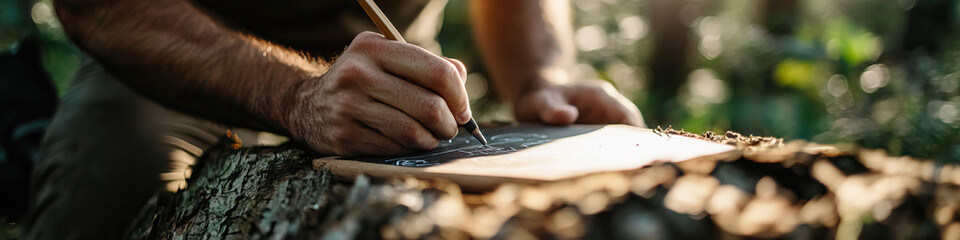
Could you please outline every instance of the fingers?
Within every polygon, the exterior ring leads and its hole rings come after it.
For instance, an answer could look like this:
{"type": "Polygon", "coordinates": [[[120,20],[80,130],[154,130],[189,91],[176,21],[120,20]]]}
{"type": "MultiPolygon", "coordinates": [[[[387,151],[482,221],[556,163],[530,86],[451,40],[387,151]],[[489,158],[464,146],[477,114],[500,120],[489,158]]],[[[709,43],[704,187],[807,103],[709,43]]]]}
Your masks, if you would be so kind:
{"type": "Polygon", "coordinates": [[[385,71],[404,79],[431,91],[442,97],[459,125],[466,123],[472,115],[469,108],[469,101],[463,83],[465,76],[465,69],[459,61],[452,61],[435,55],[421,48],[414,45],[388,40],[377,34],[369,33],[361,33],[351,44],[349,50],[364,52],[375,62],[381,66],[385,71]]]}
{"type": "Polygon", "coordinates": [[[332,141],[332,150],[336,155],[345,156],[371,156],[394,155],[403,154],[412,152],[412,150],[404,147],[381,133],[358,122],[339,128],[331,133],[332,141]]]}
{"type": "Polygon", "coordinates": [[[540,117],[543,122],[548,124],[557,125],[568,125],[574,123],[577,119],[579,112],[577,108],[571,105],[564,103],[552,103],[540,111],[540,117]]]}
{"type": "Polygon", "coordinates": [[[565,125],[574,123],[591,124],[626,124],[643,127],[643,119],[637,107],[631,102],[620,94],[608,83],[602,82],[598,83],[586,83],[567,85],[555,85],[536,90],[522,95],[515,104],[514,113],[519,121],[538,121],[546,124],[557,125],[565,125]]]}
{"type": "Polygon", "coordinates": [[[621,107],[622,106],[624,110],[621,117],[621,123],[634,126],[641,127],[646,127],[642,115],[637,107],[630,100],[623,96],[619,94],[614,97],[621,107]]]}
{"type": "Polygon", "coordinates": [[[578,119],[579,111],[575,106],[569,104],[564,96],[556,89],[545,89],[534,92],[527,96],[523,97],[518,105],[514,110],[518,120],[525,121],[531,120],[553,125],[566,125],[571,124],[578,119]]]}
{"type": "Polygon", "coordinates": [[[641,127],[645,126],[638,108],[632,102],[615,90],[613,86],[605,82],[593,82],[573,85],[565,89],[565,94],[573,105],[586,107],[580,113],[580,117],[577,121],[578,123],[595,124],[611,124],[615,123],[631,125],[641,127]]]}
{"type": "MultiPolygon", "coordinates": [[[[457,135],[458,129],[457,123],[443,98],[428,90],[385,73],[374,74],[373,78],[378,79],[375,83],[369,85],[368,93],[376,100],[390,106],[383,106],[375,110],[389,113],[379,113],[371,110],[367,115],[374,115],[383,116],[382,120],[395,121],[406,119],[415,120],[414,124],[421,125],[430,130],[432,139],[450,139],[457,135]]],[[[434,148],[435,145],[425,149],[434,148]]],[[[416,146],[424,146],[422,143],[416,146]]],[[[376,129],[384,130],[375,126],[376,129]]]]}
{"type": "Polygon", "coordinates": [[[465,83],[467,76],[467,70],[464,64],[460,61],[456,59],[450,58],[445,58],[446,60],[450,62],[457,68],[461,82],[461,84],[465,84],[465,83]]]}
{"type": "Polygon", "coordinates": [[[614,115],[608,118],[615,121],[619,119],[618,123],[619,123],[641,127],[646,127],[642,120],[642,116],[636,105],[620,93],[609,83],[603,82],[600,86],[603,91],[603,96],[607,96],[610,102],[606,104],[612,108],[609,112],[614,115]]]}
{"type": "Polygon", "coordinates": [[[548,98],[544,100],[544,104],[539,112],[539,116],[542,122],[553,125],[568,125],[573,123],[578,119],[579,111],[575,106],[567,104],[563,99],[556,99],[548,98]]]}
{"type": "Polygon", "coordinates": [[[403,55],[412,56],[408,59],[386,56],[378,60],[385,70],[433,92],[442,97],[448,106],[450,111],[456,118],[457,124],[463,124],[467,122],[471,116],[467,94],[460,76],[460,72],[454,64],[447,60],[437,57],[422,49],[398,48],[402,51],[410,51],[403,55]]]}
{"type": "MultiPolygon", "coordinates": [[[[360,121],[371,128],[376,130],[396,142],[405,147],[421,150],[427,150],[435,148],[439,143],[438,139],[418,122],[406,114],[392,107],[379,103],[372,103],[369,107],[365,108],[358,119],[360,121]]],[[[457,129],[454,124],[454,131],[457,129]]],[[[453,138],[451,137],[443,139],[453,138]]]]}

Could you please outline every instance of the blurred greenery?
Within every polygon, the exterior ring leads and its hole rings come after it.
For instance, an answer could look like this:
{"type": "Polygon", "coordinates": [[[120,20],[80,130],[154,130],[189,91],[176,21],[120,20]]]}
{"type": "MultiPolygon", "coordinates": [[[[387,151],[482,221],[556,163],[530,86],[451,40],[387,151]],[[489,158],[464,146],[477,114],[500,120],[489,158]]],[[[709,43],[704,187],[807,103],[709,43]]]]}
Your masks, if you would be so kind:
{"type": "Polygon", "coordinates": [[[51,0],[36,1],[28,0],[0,0],[0,39],[0,51],[11,51],[16,50],[19,40],[35,35],[42,43],[43,64],[57,87],[60,94],[64,93],[71,79],[79,66],[79,50],[68,41],[53,11],[51,0]]]}
{"type": "MultiPolygon", "coordinates": [[[[766,135],[828,143],[854,143],[871,148],[884,148],[894,155],[908,155],[948,162],[960,163],[960,40],[960,4],[954,0],[842,0],[572,0],[574,39],[579,51],[579,64],[573,70],[576,77],[608,80],[642,109],[649,125],[671,126],[693,132],[731,130],[749,134],[766,135]],[[661,40],[675,38],[679,34],[688,38],[677,38],[681,48],[674,56],[656,55],[655,50],[666,49],[661,40]],[[671,70],[650,66],[664,62],[677,65],[681,71],[673,75],[660,73],[671,70]],[[655,27],[672,21],[679,21],[676,28],[655,27]],[[661,83],[671,83],[674,87],[651,89],[661,83]]],[[[38,34],[45,45],[44,63],[62,92],[78,65],[78,51],[64,37],[47,1],[0,0],[0,47],[5,50],[13,49],[16,41],[29,34],[38,34]]],[[[450,0],[439,39],[445,55],[463,60],[472,73],[468,85],[476,109],[487,120],[509,120],[509,109],[497,102],[484,81],[483,68],[472,41],[467,5],[464,0],[450,0]]]]}

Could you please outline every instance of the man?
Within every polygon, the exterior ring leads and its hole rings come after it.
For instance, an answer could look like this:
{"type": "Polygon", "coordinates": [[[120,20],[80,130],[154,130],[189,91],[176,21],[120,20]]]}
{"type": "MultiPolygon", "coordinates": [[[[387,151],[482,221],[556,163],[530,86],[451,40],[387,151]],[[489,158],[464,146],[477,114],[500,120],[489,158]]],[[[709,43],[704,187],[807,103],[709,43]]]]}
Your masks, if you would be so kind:
{"type": "MultiPolygon", "coordinates": [[[[458,126],[472,117],[463,83],[467,72],[461,62],[439,56],[413,44],[400,43],[366,31],[375,29],[355,1],[292,1],[265,4],[259,1],[177,0],[139,1],[131,0],[57,0],[54,6],[70,38],[96,60],[86,60],[47,134],[44,153],[34,172],[35,199],[28,237],[117,236],[156,187],[156,150],[146,149],[159,131],[170,129],[154,123],[167,119],[139,95],[178,111],[226,124],[284,134],[323,155],[393,155],[436,148],[438,141],[455,137],[458,126]],[[121,144],[143,148],[109,148],[121,144]]],[[[471,2],[477,39],[497,92],[512,104],[517,120],[561,125],[575,123],[619,123],[643,125],[638,109],[604,83],[568,83],[566,70],[574,59],[566,34],[570,34],[567,1],[480,0],[471,2]]],[[[384,11],[412,43],[418,43],[417,36],[432,29],[421,25],[433,23],[444,2],[428,0],[379,1],[384,11]]]]}

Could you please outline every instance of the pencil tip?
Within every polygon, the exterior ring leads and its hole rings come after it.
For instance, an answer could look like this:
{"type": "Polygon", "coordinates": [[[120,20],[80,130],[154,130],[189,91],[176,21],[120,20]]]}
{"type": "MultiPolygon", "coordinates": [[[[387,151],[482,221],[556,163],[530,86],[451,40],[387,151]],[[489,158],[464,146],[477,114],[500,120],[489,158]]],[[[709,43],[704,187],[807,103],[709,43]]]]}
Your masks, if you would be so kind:
{"type": "Polygon", "coordinates": [[[476,135],[477,139],[485,146],[489,144],[483,135],[479,130],[476,131],[476,135]]]}

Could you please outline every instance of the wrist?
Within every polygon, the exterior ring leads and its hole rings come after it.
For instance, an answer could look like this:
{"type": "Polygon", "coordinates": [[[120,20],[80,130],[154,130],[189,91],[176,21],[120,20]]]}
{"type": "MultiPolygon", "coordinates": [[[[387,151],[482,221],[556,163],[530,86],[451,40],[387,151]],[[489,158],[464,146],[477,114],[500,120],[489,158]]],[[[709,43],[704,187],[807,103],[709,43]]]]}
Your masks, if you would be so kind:
{"type": "Polygon", "coordinates": [[[512,97],[513,102],[515,102],[524,96],[528,94],[547,89],[556,87],[570,82],[570,71],[557,67],[548,67],[539,71],[531,77],[522,82],[524,82],[518,90],[512,97]]]}
{"type": "Polygon", "coordinates": [[[312,71],[304,73],[297,77],[291,78],[289,82],[278,89],[278,91],[273,93],[277,100],[271,107],[268,113],[269,117],[279,128],[279,133],[289,136],[296,134],[296,125],[292,122],[297,119],[296,113],[304,100],[304,90],[319,80],[326,68],[324,67],[318,67],[316,71],[312,71]]]}
{"type": "Polygon", "coordinates": [[[554,84],[539,76],[535,76],[522,80],[514,80],[521,84],[506,85],[502,85],[497,89],[503,101],[514,105],[521,101],[525,96],[545,88],[549,88],[554,84]]]}
{"type": "Polygon", "coordinates": [[[291,114],[297,106],[299,101],[299,89],[310,80],[305,78],[303,79],[295,79],[292,83],[285,87],[281,88],[280,92],[276,93],[279,99],[272,107],[269,112],[269,116],[276,124],[279,128],[281,134],[290,135],[292,132],[290,120],[292,119],[291,114]]]}

